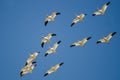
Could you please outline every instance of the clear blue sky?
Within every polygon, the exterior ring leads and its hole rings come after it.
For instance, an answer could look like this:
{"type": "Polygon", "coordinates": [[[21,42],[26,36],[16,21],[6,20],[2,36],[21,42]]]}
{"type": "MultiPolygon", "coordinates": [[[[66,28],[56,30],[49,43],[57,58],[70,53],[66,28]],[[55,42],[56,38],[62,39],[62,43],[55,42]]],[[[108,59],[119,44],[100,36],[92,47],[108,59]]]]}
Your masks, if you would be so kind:
{"type": "Polygon", "coordinates": [[[110,0],[111,4],[106,11],[106,16],[98,16],[92,17],[92,13],[98,9],[95,8],[101,8],[109,0],[63,0],[65,1],[57,0],[0,0],[0,37],[1,35],[0,42],[0,64],[1,62],[0,71],[0,80],[120,80],[120,41],[120,14],[119,6],[120,0],[110,0]],[[32,74],[28,74],[20,78],[19,73],[29,55],[30,54],[37,51],[41,52],[37,58],[37,67],[34,69],[32,74]],[[114,31],[118,33],[111,39],[110,44],[96,44],[96,41],[102,37],[102,36],[106,36],[110,33],[114,31]],[[48,51],[48,46],[51,46],[56,42],[60,40],[62,41],[60,45],[57,49],[57,54],[52,54],[46,57],[43,57],[47,49],[48,51]],[[85,37],[89,37],[90,36],[92,37],[90,41],[86,43],[85,47],[75,47],[71,48],[69,47],[72,43],[85,37]],[[57,72],[47,76],[43,77],[44,73],[52,66],[63,61],[65,63],[57,72]],[[46,36],[49,33],[56,33],[57,35],[56,37],[52,38],[50,43],[45,44],[44,48],[41,48],[40,43],[42,39],[42,36],[46,36]],[[45,28],[44,23],[47,14],[49,15],[55,11],[61,12],[61,14],[55,18],[55,22],[50,22],[45,28]],[[70,27],[72,21],[75,17],[75,14],[80,14],[84,13],[88,14],[82,22],[79,22],[72,27],[70,27]]]}

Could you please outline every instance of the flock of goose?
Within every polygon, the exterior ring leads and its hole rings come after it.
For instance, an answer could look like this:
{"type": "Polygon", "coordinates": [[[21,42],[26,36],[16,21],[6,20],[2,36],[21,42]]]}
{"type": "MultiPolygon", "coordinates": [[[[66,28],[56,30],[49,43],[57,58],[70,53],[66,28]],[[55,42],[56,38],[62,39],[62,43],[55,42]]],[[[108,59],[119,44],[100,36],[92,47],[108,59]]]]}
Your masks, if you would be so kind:
{"type": "MultiPolygon", "coordinates": [[[[35,59],[36,61],[36,58],[40,52],[34,52],[34,53],[30,55],[28,59],[26,61],[25,66],[21,69],[20,74],[21,77],[26,74],[28,73],[32,73],[32,71],[36,66],[37,65],[35,59]]],[[[111,2],[106,2],[108,3],[104,4],[102,8],[97,10],[97,11],[92,14],[92,16],[103,15],[104,15],[107,8],[110,3],[111,2]]],[[[82,40],[77,41],[70,45],[70,47],[81,46],[83,47],[87,41],[88,41],[92,38],[90,37],[85,37],[87,38],[83,38],[82,40]]],[[[43,39],[41,41],[41,47],[43,48],[45,45],[45,43],[50,42],[52,37],[56,36],[56,34],[54,33],[49,33],[48,35],[44,37],[43,35],[43,39]]],[[[53,46],[54,47],[52,47],[48,50],[46,52],[44,56],[46,57],[47,56],[50,54],[55,53],[58,46],[60,45],[61,41],[62,40],[57,41],[53,46]]],[[[114,34],[115,36],[116,32],[113,32],[107,35],[108,36],[101,38],[103,39],[99,39],[96,43],[98,44],[99,43],[108,43],[113,36],[114,34]]],[[[52,67],[47,71],[46,72],[44,75],[44,76],[48,76],[47,75],[57,71],[57,70],[60,66],[64,64],[64,62],[60,62],[62,63],[59,63],[52,67]]],[[[48,22],[51,21],[56,21],[54,20],[56,16],[62,14],[59,12],[53,12],[52,15],[48,16],[45,20],[45,24],[43,25],[47,26],[48,22]]],[[[78,16],[72,21],[71,26],[71,27],[78,22],[83,20],[84,18],[87,14],[81,14],[78,16]]]]}

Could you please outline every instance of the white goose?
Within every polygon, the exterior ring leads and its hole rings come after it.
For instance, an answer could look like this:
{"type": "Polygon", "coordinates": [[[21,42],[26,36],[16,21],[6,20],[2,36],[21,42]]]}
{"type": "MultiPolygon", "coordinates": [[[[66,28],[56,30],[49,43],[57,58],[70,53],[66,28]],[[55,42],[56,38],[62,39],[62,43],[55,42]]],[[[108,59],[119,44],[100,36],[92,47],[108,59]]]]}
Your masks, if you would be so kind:
{"type": "Polygon", "coordinates": [[[45,19],[45,27],[49,21],[54,21],[54,20],[56,16],[56,15],[60,15],[62,13],[58,12],[53,12],[52,14],[45,19]]]}
{"type": "Polygon", "coordinates": [[[111,2],[108,2],[105,4],[104,5],[101,9],[97,9],[99,10],[97,11],[92,14],[93,16],[100,15],[104,15],[107,8],[110,3],[111,2]]]}
{"type": "Polygon", "coordinates": [[[52,36],[56,36],[57,35],[53,33],[49,33],[45,38],[44,36],[41,42],[41,47],[44,47],[44,45],[46,42],[50,42],[50,38],[51,40],[52,36]]]}
{"type": "Polygon", "coordinates": [[[71,45],[69,46],[71,47],[78,46],[82,46],[83,47],[88,40],[92,38],[90,37],[86,38],[85,38],[80,41],[78,41],[74,43],[71,45]]]}
{"type": "Polygon", "coordinates": [[[36,58],[40,52],[34,52],[34,53],[30,55],[30,56],[27,60],[25,65],[27,65],[32,62],[32,61],[36,59],[36,58]]]}
{"type": "Polygon", "coordinates": [[[110,39],[117,33],[115,32],[111,33],[107,36],[105,37],[104,37],[101,39],[97,41],[97,45],[99,43],[109,43],[110,39]]]}
{"type": "Polygon", "coordinates": [[[51,48],[45,53],[45,57],[46,56],[52,53],[55,53],[57,48],[61,42],[62,41],[59,41],[55,43],[52,48],[51,48]]]}
{"type": "Polygon", "coordinates": [[[36,63],[35,65],[36,62],[31,62],[23,68],[21,69],[20,74],[21,77],[26,74],[28,73],[32,73],[32,70],[36,67],[36,63]]]}
{"type": "Polygon", "coordinates": [[[82,21],[87,14],[81,14],[77,16],[72,22],[71,27],[79,21],[82,21]]]}
{"type": "Polygon", "coordinates": [[[57,64],[54,66],[44,74],[44,77],[54,72],[56,72],[59,67],[65,63],[62,62],[58,64],[57,64]]]}

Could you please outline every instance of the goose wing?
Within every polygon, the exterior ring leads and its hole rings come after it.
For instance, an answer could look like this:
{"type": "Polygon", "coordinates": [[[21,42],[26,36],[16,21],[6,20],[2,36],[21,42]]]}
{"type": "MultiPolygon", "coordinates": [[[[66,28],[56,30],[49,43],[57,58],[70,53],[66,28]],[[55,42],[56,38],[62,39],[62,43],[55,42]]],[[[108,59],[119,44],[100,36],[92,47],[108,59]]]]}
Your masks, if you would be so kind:
{"type": "Polygon", "coordinates": [[[53,69],[52,68],[48,70],[44,75],[44,77],[52,73],[53,73],[53,69]]]}
{"type": "Polygon", "coordinates": [[[48,20],[45,20],[44,26],[45,24],[45,27],[48,23],[48,20]]]}
{"type": "Polygon", "coordinates": [[[48,43],[48,37],[44,37],[41,42],[41,47],[44,47],[44,45],[47,41],[48,43]]]}
{"type": "Polygon", "coordinates": [[[65,63],[63,62],[60,63],[55,65],[54,68],[56,70],[65,63]]]}
{"type": "Polygon", "coordinates": [[[45,20],[45,21],[44,25],[46,26],[50,20],[51,21],[53,19],[52,16],[48,16],[45,20]]]}
{"type": "Polygon", "coordinates": [[[53,47],[54,50],[56,50],[56,49],[59,45],[61,42],[62,41],[59,41],[55,43],[53,47]]]}
{"type": "Polygon", "coordinates": [[[80,20],[76,17],[72,22],[71,25],[71,27],[80,20]]]}
{"type": "Polygon", "coordinates": [[[102,43],[106,41],[103,39],[101,39],[96,42],[98,45],[98,43],[102,43]]]}
{"type": "Polygon", "coordinates": [[[101,14],[100,11],[97,11],[93,13],[92,16],[100,15],[101,14]]]}
{"type": "Polygon", "coordinates": [[[82,41],[83,45],[84,44],[90,39],[92,38],[90,37],[86,37],[88,38],[84,38],[82,41]]]}
{"type": "Polygon", "coordinates": [[[80,45],[80,42],[82,41],[78,41],[76,42],[75,42],[71,45],[69,46],[72,47],[80,45]]]}
{"type": "Polygon", "coordinates": [[[101,10],[104,12],[105,12],[107,8],[110,3],[109,1],[108,3],[104,4],[101,10]]]}
{"type": "Polygon", "coordinates": [[[45,57],[50,54],[54,52],[51,50],[54,48],[52,48],[48,50],[47,50],[45,54],[45,57]]]}
{"type": "Polygon", "coordinates": [[[55,15],[60,15],[62,13],[58,12],[53,12],[51,16],[54,18],[57,16],[55,15]]]}
{"type": "Polygon", "coordinates": [[[114,34],[115,36],[116,32],[112,32],[114,33],[111,33],[106,37],[109,41],[113,36],[114,34]]]}

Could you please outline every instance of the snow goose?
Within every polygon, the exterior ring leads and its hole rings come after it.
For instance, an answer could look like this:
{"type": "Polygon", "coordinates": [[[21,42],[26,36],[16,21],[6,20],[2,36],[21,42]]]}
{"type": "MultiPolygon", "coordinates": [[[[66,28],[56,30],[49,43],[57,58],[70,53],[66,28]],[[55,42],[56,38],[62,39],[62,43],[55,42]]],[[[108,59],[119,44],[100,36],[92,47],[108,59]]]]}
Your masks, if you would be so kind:
{"type": "Polygon", "coordinates": [[[79,21],[82,21],[87,14],[81,14],[77,16],[72,22],[71,27],[79,21]]]}
{"type": "Polygon", "coordinates": [[[41,42],[41,47],[44,47],[44,45],[46,42],[50,42],[50,39],[54,36],[55,36],[57,35],[53,33],[49,33],[45,38],[44,36],[41,42]]]}
{"type": "Polygon", "coordinates": [[[62,13],[58,12],[53,12],[52,14],[45,19],[45,27],[49,21],[54,21],[54,20],[56,16],[56,15],[60,15],[62,13]]]}
{"type": "Polygon", "coordinates": [[[109,43],[110,39],[117,33],[115,32],[113,32],[108,35],[109,36],[104,37],[96,42],[98,43],[96,44],[100,43],[109,43]]]}
{"type": "Polygon", "coordinates": [[[52,73],[57,71],[58,68],[64,64],[64,62],[61,62],[61,63],[54,65],[56,66],[50,67],[52,68],[48,70],[44,75],[44,77],[52,73]]]}
{"type": "Polygon", "coordinates": [[[80,41],[75,42],[71,45],[69,46],[71,47],[78,46],[82,46],[83,47],[87,41],[91,39],[91,37],[86,37],[88,38],[85,38],[80,41]]]}
{"type": "Polygon", "coordinates": [[[25,65],[26,65],[36,59],[36,58],[40,52],[34,52],[34,53],[30,55],[30,56],[27,60],[25,65]]]}
{"type": "Polygon", "coordinates": [[[45,57],[46,56],[52,53],[55,53],[57,48],[61,42],[62,41],[60,41],[56,42],[53,46],[53,47],[46,51],[48,52],[45,53],[45,57]]]}
{"type": "Polygon", "coordinates": [[[110,3],[111,2],[107,2],[106,5],[105,3],[101,9],[97,9],[99,10],[97,11],[92,14],[93,16],[100,15],[104,15],[107,8],[110,3]]]}
{"type": "Polygon", "coordinates": [[[36,63],[35,65],[36,62],[32,62],[28,63],[25,67],[21,69],[20,74],[21,77],[26,74],[28,73],[32,73],[32,70],[36,67],[36,63]]]}

